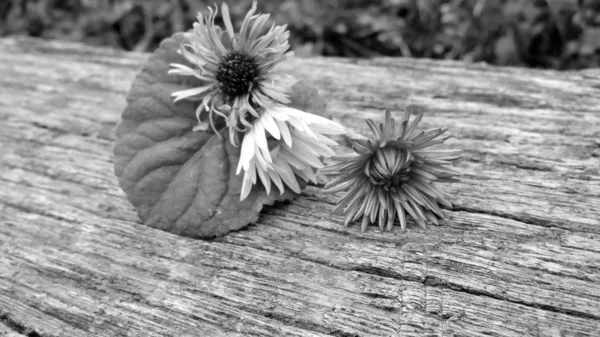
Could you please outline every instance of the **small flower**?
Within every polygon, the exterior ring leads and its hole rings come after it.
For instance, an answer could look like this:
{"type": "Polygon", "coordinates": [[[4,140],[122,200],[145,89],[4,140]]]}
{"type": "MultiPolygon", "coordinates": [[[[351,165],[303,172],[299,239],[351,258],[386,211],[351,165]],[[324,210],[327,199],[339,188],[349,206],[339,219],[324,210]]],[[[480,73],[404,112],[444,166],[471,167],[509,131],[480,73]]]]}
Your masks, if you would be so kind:
{"type": "Polygon", "coordinates": [[[221,6],[225,30],[214,24],[219,8],[209,8],[210,14],[206,17],[199,13],[198,22],[194,23],[193,31],[184,34],[185,41],[179,51],[185,59],[191,63],[192,67],[173,63],[169,74],[192,76],[201,80],[204,85],[172,93],[175,101],[183,99],[202,100],[196,111],[196,116],[200,124],[196,129],[206,129],[206,122],[201,122],[201,112],[208,112],[210,125],[216,133],[214,122],[215,114],[224,118],[229,129],[230,140],[233,145],[238,146],[238,131],[243,132],[252,125],[252,119],[260,117],[259,111],[270,106],[289,103],[289,87],[278,82],[279,77],[284,74],[273,71],[276,65],[291,57],[293,53],[287,51],[289,47],[287,25],[279,26],[272,25],[267,31],[265,26],[270,14],[253,14],[256,10],[256,1],[254,1],[241,26],[239,32],[235,32],[230,18],[228,5],[224,2],[221,6]]]}
{"type": "Polygon", "coordinates": [[[451,208],[447,194],[436,188],[435,183],[452,181],[460,173],[451,167],[452,162],[461,158],[459,150],[432,150],[427,148],[442,143],[451,136],[439,137],[446,132],[447,128],[438,128],[418,132],[415,128],[424,114],[420,114],[409,124],[410,108],[405,111],[399,124],[392,118],[389,109],[385,113],[385,122],[377,126],[371,119],[366,120],[374,135],[371,139],[352,139],[347,137],[355,153],[332,157],[337,163],[324,168],[320,171],[333,179],[325,185],[326,192],[346,191],[333,212],[339,212],[344,209],[345,217],[345,226],[362,217],[361,231],[365,231],[368,224],[377,222],[381,230],[390,230],[397,216],[403,231],[406,227],[406,212],[424,229],[426,220],[438,225],[437,217],[443,217],[439,204],[451,208]]]}
{"type": "Polygon", "coordinates": [[[306,181],[316,182],[316,175],[315,170],[323,167],[320,157],[330,157],[335,154],[330,147],[338,144],[324,135],[344,134],[345,130],[342,126],[328,119],[286,106],[274,106],[264,110],[258,119],[254,120],[254,125],[245,132],[241,147],[241,155],[238,163],[236,175],[244,169],[244,176],[240,200],[244,200],[259,177],[267,193],[270,193],[272,183],[276,185],[280,193],[284,192],[284,183],[296,193],[300,193],[300,187],[297,181],[296,175],[306,181]]]}

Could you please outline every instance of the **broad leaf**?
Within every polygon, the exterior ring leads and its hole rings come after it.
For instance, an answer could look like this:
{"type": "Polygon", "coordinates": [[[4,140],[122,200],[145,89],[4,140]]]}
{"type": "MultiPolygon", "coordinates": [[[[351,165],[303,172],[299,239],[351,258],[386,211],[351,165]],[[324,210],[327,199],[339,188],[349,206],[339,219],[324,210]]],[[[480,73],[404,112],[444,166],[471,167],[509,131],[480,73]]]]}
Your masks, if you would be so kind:
{"type": "MultiPolygon", "coordinates": [[[[274,188],[268,196],[261,185],[257,183],[245,201],[239,201],[243,174],[235,175],[240,149],[230,145],[226,127],[220,131],[221,137],[211,131],[191,131],[197,123],[195,115],[196,102],[184,100],[174,103],[170,95],[175,91],[202,85],[198,80],[190,80],[181,76],[167,74],[170,63],[188,63],[176,52],[182,40],[182,34],[166,39],[152,56],[134,81],[127,99],[128,105],[122,115],[122,120],[117,129],[117,141],[114,149],[115,159],[115,173],[130,202],[137,208],[139,216],[146,225],[184,236],[207,238],[220,235],[243,227],[256,220],[263,205],[294,198],[294,192],[288,191],[281,195],[274,188]]],[[[324,102],[313,89],[302,83],[294,86],[293,106],[317,113],[324,111],[324,102]]]]}

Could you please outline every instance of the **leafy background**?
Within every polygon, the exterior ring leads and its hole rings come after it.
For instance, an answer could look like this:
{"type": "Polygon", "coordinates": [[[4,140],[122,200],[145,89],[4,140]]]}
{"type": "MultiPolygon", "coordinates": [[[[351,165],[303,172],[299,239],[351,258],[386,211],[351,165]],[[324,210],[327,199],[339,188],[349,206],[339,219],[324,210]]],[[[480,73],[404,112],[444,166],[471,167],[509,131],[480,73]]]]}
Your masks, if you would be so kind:
{"type": "MultiPolygon", "coordinates": [[[[404,56],[483,61],[493,64],[563,69],[600,67],[600,0],[330,0],[326,1],[316,0],[262,0],[258,8],[263,12],[271,12],[276,23],[288,23],[292,36],[292,48],[300,55],[318,55],[360,57],[385,56],[404,56]]],[[[149,1],[136,0],[0,0],[0,36],[19,34],[55,39],[69,40],[130,50],[153,51],[161,40],[175,32],[190,28],[198,11],[204,11],[213,1],[183,0],[149,1]]],[[[238,25],[251,4],[250,0],[229,2],[234,20],[238,25]]]]}

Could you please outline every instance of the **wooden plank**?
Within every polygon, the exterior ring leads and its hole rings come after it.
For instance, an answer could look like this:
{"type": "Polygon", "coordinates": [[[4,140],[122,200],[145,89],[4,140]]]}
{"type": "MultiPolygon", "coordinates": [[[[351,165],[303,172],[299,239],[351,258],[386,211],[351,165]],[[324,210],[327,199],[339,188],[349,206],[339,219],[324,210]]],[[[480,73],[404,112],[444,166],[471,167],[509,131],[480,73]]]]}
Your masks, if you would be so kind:
{"type": "Polygon", "coordinates": [[[554,72],[439,61],[403,59],[350,60],[346,59],[295,59],[289,68],[294,75],[318,86],[329,102],[329,113],[356,132],[366,133],[365,117],[379,118],[385,106],[399,110],[410,102],[427,109],[423,127],[448,126],[455,137],[446,146],[463,149],[466,157],[459,165],[464,174],[460,183],[444,186],[456,205],[440,226],[423,230],[411,223],[406,231],[360,233],[358,226],[343,228],[340,217],[329,215],[336,197],[323,195],[319,186],[310,186],[296,201],[265,208],[257,224],[212,241],[186,239],[143,226],[111,173],[114,132],[131,80],[148,55],[16,37],[0,40],[0,202],[0,333],[34,336],[565,336],[600,336],[600,123],[600,71],[554,72]]]}

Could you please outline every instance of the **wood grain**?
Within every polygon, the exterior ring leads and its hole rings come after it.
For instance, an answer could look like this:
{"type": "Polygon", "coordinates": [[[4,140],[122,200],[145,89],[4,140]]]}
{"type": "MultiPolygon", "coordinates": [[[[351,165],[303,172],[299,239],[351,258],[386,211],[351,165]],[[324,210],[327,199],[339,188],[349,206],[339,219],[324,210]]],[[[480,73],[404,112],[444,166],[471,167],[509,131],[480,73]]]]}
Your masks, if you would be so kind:
{"type": "Polygon", "coordinates": [[[461,182],[443,186],[456,204],[439,226],[423,230],[411,222],[406,230],[381,233],[373,228],[362,234],[357,224],[344,229],[340,217],[330,215],[336,196],[322,195],[320,186],[310,186],[296,201],[265,208],[257,223],[213,241],[192,240],[143,226],[116,183],[111,160],[114,135],[131,81],[148,55],[122,52],[69,43],[7,37],[0,41],[0,335],[11,336],[530,336],[600,336],[600,71],[557,72],[442,61],[403,59],[293,59],[287,70],[317,87],[329,102],[329,114],[357,132],[366,133],[365,117],[380,119],[386,106],[397,111],[412,103],[426,111],[423,127],[448,127],[454,136],[445,146],[464,150],[461,182]]]}

